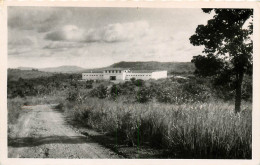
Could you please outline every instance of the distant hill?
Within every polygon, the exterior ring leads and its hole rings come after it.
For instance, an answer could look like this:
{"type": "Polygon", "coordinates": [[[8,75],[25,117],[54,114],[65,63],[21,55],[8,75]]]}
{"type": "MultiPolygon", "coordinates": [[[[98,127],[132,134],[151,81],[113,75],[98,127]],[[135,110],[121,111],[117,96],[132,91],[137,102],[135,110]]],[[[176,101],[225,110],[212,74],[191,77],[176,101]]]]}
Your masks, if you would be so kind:
{"type": "Polygon", "coordinates": [[[124,68],[129,68],[132,70],[167,70],[168,72],[183,73],[194,72],[195,68],[194,64],[193,64],[190,62],[158,62],[154,61],[142,62],[129,62],[121,61],[123,62],[116,63],[110,66],[110,67],[117,68],[117,67],[124,68]]]}
{"type": "Polygon", "coordinates": [[[72,73],[79,72],[84,70],[86,69],[81,67],[75,66],[58,66],[60,67],[55,67],[41,68],[25,67],[19,67],[16,69],[23,70],[36,70],[45,72],[49,72],[64,73],[72,73]]]}
{"type": "Polygon", "coordinates": [[[59,66],[61,67],[57,67],[43,68],[39,69],[39,71],[50,72],[65,73],[74,73],[79,72],[84,70],[85,68],[80,67],[76,66],[59,66]]]}
{"type": "Polygon", "coordinates": [[[28,67],[19,67],[15,69],[24,70],[31,70],[35,69],[36,70],[38,68],[28,67]]]}
{"type": "Polygon", "coordinates": [[[34,69],[35,70],[28,70],[12,69],[8,69],[8,80],[11,81],[17,81],[19,78],[28,79],[42,77],[48,77],[54,75],[54,73],[46,72],[39,71],[34,69]]]}

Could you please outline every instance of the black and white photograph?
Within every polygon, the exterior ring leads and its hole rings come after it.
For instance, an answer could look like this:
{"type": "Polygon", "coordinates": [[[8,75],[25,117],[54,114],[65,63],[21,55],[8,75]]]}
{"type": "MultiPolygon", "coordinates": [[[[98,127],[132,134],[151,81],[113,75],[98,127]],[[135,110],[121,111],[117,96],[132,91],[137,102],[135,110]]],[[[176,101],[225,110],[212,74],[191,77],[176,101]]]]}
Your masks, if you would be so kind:
{"type": "Polygon", "coordinates": [[[253,69],[254,8],[201,8],[147,7],[131,7],[25,6],[7,6],[7,13],[7,114],[7,158],[75,159],[191,159],[252,160],[253,69]]]}

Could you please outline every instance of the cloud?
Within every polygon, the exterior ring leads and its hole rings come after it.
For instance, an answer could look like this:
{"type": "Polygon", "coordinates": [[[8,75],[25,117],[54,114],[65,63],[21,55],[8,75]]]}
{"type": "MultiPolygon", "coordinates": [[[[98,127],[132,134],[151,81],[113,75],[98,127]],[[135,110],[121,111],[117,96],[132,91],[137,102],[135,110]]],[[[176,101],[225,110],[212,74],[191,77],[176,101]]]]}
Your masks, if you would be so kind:
{"type": "Polygon", "coordinates": [[[11,39],[8,43],[9,46],[30,46],[34,45],[36,41],[31,38],[27,37],[23,38],[17,38],[13,37],[12,40],[11,39]]]}
{"type": "Polygon", "coordinates": [[[12,29],[29,30],[35,30],[40,33],[49,31],[57,26],[59,22],[61,22],[60,14],[57,11],[60,9],[48,7],[43,8],[37,7],[34,8],[30,7],[9,7],[8,10],[8,27],[12,29]]]}
{"type": "Polygon", "coordinates": [[[77,26],[73,25],[67,25],[65,26],[59,30],[46,34],[46,39],[54,41],[82,41],[84,38],[84,30],[78,28],[77,26]]]}
{"type": "Polygon", "coordinates": [[[51,42],[51,43],[46,45],[46,46],[43,47],[43,49],[64,49],[75,48],[79,48],[85,46],[81,43],[69,42],[51,42]]]}
{"type": "Polygon", "coordinates": [[[8,49],[8,55],[14,56],[18,56],[26,54],[32,52],[32,49],[29,47],[26,48],[24,47],[20,48],[12,48],[8,49]]]}
{"type": "Polygon", "coordinates": [[[45,39],[55,41],[63,41],[84,42],[121,42],[133,40],[139,38],[141,38],[147,35],[151,32],[149,25],[146,21],[137,21],[139,22],[122,23],[110,24],[101,28],[85,30],[74,25],[67,25],[56,31],[46,34],[45,39]]]}

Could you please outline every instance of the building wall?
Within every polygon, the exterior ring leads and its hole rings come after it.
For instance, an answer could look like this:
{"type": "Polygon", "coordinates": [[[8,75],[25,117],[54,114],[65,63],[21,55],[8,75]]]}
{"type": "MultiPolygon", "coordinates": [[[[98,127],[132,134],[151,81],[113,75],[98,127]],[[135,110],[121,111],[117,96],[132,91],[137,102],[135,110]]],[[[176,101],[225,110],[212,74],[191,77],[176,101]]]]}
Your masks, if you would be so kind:
{"type": "Polygon", "coordinates": [[[157,71],[149,73],[132,73],[127,70],[121,70],[121,72],[114,70],[110,70],[110,74],[107,69],[107,71],[103,71],[103,73],[82,73],[82,79],[85,80],[102,80],[102,79],[106,80],[110,80],[110,76],[116,76],[116,80],[129,80],[132,78],[145,80],[154,79],[167,78],[167,71],[157,71]]]}
{"type": "Polygon", "coordinates": [[[125,80],[130,80],[132,78],[146,80],[148,80],[152,78],[152,73],[126,73],[126,77],[125,80]]]}
{"type": "Polygon", "coordinates": [[[126,73],[130,71],[128,70],[119,70],[107,69],[109,70],[104,70],[103,72],[104,76],[102,77],[106,80],[110,80],[110,76],[116,76],[116,80],[125,80],[126,74],[126,73]]]}
{"type": "Polygon", "coordinates": [[[152,78],[157,80],[158,79],[163,78],[167,78],[167,71],[154,71],[156,72],[152,72],[152,77],[151,75],[152,78]]]}
{"type": "Polygon", "coordinates": [[[102,80],[103,78],[103,73],[82,73],[82,79],[85,80],[102,80]]]}
{"type": "Polygon", "coordinates": [[[110,80],[110,76],[116,76],[116,80],[124,80],[124,76],[123,73],[102,73],[104,74],[103,78],[106,80],[110,80]]]}

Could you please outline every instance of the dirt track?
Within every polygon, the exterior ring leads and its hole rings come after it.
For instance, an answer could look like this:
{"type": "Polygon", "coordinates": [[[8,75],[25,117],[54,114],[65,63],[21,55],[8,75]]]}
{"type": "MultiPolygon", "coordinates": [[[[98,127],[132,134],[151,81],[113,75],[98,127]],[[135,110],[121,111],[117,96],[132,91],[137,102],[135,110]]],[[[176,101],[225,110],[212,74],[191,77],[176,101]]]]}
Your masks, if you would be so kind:
{"type": "Polygon", "coordinates": [[[34,106],[28,106],[23,109],[27,112],[22,115],[9,136],[8,143],[8,157],[11,158],[78,158],[119,158],[116,154],[110,150],[98,144],[92,140],[88,137],[81,134],[77,132],[72,128],[67,125],[63,116],[61,113],[53,109],[51,105],[38,105],[34,106]]]}

